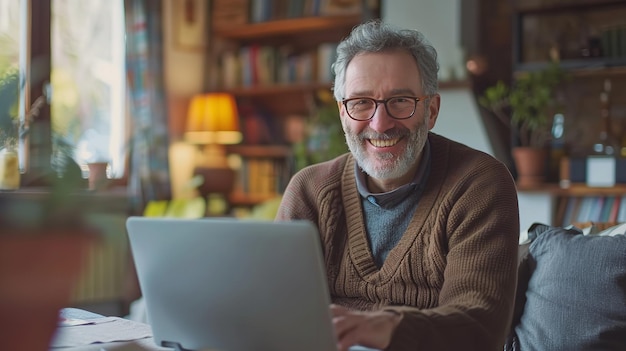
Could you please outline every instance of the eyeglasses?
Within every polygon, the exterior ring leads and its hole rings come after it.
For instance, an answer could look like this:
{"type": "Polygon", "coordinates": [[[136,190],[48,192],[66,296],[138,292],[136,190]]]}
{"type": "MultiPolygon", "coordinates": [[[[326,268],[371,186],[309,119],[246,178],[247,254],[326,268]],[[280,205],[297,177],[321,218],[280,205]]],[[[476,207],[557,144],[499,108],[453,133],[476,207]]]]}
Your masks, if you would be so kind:
{"type": "Polygon", "coordinates": [[[387,114],[395,119],[401,120],[410,118],[415,114],[417,103],[428,98],[429,96],[414,97],[404,96],[399,96],[381,100],[364,97],[345,99],[342,102],[349,117],[358,121],[366,121],[372,119],[380,103],[384,104],[387,114]]]}

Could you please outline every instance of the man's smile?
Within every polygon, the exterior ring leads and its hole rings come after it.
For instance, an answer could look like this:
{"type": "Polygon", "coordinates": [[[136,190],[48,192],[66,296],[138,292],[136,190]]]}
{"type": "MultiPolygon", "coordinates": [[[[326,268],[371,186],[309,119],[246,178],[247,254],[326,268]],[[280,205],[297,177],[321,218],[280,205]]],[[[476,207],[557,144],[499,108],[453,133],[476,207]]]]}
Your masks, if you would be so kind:
{"type": "Polygon", "coordinates": [[[385,147],[389,147],[393,146],[398,143],[401,139],[402,138],[395,138],[393,139],[368,139],[369,143],[375,147],[380,148],[385,147]]]}

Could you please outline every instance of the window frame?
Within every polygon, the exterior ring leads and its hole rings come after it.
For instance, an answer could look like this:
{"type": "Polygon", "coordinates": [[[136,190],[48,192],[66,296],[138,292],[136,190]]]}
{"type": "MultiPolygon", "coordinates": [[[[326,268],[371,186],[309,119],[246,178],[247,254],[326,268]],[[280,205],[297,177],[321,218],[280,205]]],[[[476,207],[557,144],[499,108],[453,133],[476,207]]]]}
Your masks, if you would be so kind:
{"type": "MultiPolygon", "coordinates": [[[[52,18],[52,0],[22,0],[20,12],[20,23],[22,27],[20,43],[23,46],[20,51],[20,72],[24,78],[24,83],[20,89],[20,117],[24,123],[29,123],[23,119],[28,113],[33,102],[46,91],[51,80],[52,64],[51,30],[52,18]],[[35,67],[37,72],[32,72],[35,67]]],[[[46,181],[46,175],[50,173],[50,159],[53,150],[51,108],[48,102],[42,106],[36,118],[32,120],[28,126],[30,131],[20,143],[20,150],[22,154],[24,167],[21,183],[21,188],[44,187],[49,185],[46,181]]],[[[109,183],[104,192],[121,187],[125,188],[128,184],[129,172],[129,152],[125,156],[124,174],[119,178],[109,179],[109,183]]],[[[127,118],[125,124],[129,123],[127,118]]]]}

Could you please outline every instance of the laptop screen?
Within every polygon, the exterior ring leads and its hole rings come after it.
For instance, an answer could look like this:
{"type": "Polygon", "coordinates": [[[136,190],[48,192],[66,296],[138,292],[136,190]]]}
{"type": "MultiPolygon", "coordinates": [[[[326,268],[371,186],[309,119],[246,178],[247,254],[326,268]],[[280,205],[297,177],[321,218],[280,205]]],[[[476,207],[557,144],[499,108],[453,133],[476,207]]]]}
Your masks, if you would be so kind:
{"type": "Polygon", "coordinates": [[[127,229],[141,289],[146,303],[148,320],[152,327],[155,341],[159,345],[191,350],[222,350],[235,351],[264,350],[294,350],[307,351],[334,350],[336,344],[328,308],[330,301],[318,233],[314,225],[306,221],[276,222],[244,220],[224,218],[190,219],[131,217],[127,221],[127,229]]]}

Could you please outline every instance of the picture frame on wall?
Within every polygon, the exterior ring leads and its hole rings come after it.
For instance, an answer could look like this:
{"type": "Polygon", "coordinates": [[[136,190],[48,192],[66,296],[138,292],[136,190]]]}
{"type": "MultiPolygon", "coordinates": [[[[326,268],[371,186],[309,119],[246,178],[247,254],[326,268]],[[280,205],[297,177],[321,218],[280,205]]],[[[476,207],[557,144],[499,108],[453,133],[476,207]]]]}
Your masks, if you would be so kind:
{"type": "Polygon", "coordinates": [[[171,2],[172,6],[173,18],[172,24],[173,30],[173,39],[174,47],[181,50],[202,51],[208,46],[208,34],[209,22],[208,10],[209,4],[208,0],[177,0],[171,2]]]}

